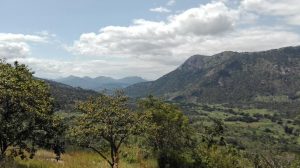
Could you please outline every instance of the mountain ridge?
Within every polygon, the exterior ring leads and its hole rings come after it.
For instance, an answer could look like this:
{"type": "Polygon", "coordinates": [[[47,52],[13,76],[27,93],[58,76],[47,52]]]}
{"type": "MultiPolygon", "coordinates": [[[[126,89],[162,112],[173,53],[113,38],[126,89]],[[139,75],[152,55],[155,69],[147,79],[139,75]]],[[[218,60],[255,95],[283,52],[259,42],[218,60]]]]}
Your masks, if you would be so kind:
{"type": "Polygon", "coordinates": [[[300,94],[300,46],[296,46],[257,52],[240,52],[226,51],[211,56],[195,55],[186,60],[183,64],[173,71],[154,81],[135,84],[128,87],[125,90],[128,95],[132,97],[143,97],[150,94],[158,96],[162,96],[171,100],[186,100],[194,102],[215,103],[228,103],[253,101],[260,96],[282,96],[295,97],[298,91],[300,94]]]}
{"type": "Polygon", "coordinates": [[[84,89],[88,89],[96,91],[101,91],[106,89],[108,90],[121,89],[133,84],[141,82],[145,82],[146,80],[140,77],[134,76],[125,77],[120,79],[115,79],[111,77],[101,76],[100,76],[93,78],[85,76],[86,77],[79,77],[71,75],[72,76],[70,76],[63,78],[56,79],[55,81],[58,82],[75,87],[80,87],[84,89]]]}

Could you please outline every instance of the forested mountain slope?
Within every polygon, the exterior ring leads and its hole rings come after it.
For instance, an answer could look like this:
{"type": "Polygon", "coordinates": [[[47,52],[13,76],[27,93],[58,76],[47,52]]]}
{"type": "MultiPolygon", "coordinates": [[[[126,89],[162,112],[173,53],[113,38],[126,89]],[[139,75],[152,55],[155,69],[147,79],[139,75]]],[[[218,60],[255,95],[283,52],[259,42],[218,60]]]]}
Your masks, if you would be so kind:
{"type": "Polygon", "coordinates": [[[192,102],[219,103],[229,103],[233,104],[252,103],[268,105],[268,103],[272,103],[276,102],[281,105],[293,102],[298,102],[300,95],[300,46],[296,47],[289,47],[259,52],[233,52],[227,51],[211,56],[196,55],[191,57],[175,70],[167,74],[155,81],[136,84],[126,88],[126,92],[133,97],[142,97],[151,94],[159,96],[163,96],[171,100],[182,100],[192,102]]]}
{"type": "Polygon", "coordinates": [[[66,111],[72,110],[72,108],[76,102],[77,101],[82,101],[86,100],[91,96],[96,96],[98,93],[94,91],[90,90],[86,90],[81,88],[77,88],[67,85],[49,80],[42,79],[48,84],[49,84],[51,92],[51,94],[54,99],[55,110],[68,110],[66,111]]]}

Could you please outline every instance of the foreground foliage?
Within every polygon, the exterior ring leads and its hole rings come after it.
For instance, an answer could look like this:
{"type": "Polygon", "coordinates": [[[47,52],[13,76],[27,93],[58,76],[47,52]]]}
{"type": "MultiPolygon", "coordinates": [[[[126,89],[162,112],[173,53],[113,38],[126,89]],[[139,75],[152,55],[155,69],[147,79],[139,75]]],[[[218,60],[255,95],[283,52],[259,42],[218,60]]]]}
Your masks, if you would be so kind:
{"type": "Polygon", "coordinates": [[[97,153],[108,162],[111,167],[116,168],[118,167],[120,154],[120,149],[122,145],[130,136],[134,134],[138,131],[139,119],[138,114],[131,111],[128,106],[128,99],[121,91],[116,91],[114,95],[112,96],[102,94],[97,98],[91,98],[89,101],[80,103],[78,106],[78,108],[83,114],[77,118],[74,124],[75,127],[72,129],[70,135],[74,142],[83,147],[91,149],[97,153]],[[110,152],[110,157],[108,158],[105,153],[110,152]]]}
{"type": "MultiPolygon", "coordinates": [[[[59,132],[59,120],[53,116],[53,108],[48,86],[42,81],[35,79],[33,75],[25,65],[21,65],[16,62],[12,65],[0,61],[0,137],[0,161],[5,158],[8,154],[13,157],[19,156],[23,159],[27,156],[25,153],[30,153],[29,157],[33,158],[37,146],[46,146],[50,147],[50,145],[56,143],[52,140],[56,139],[59,132]]],[[[61,150],[56,150],[57,154],[60,154],[61,150]]]]}
{"type": "Polygon", "coordinates": [[[193,144],[192,139],[193,134],[190,126],[189,125],[189,119],[175,106],[164,102],[151,96],[147,97],[149,98],[140,101],[140,107],[143,111],[147,117],[145,121],[147,126],[146,133],[144,134],[147,143],[154,151],[157,154],[159,167],[170,167],[174,168],[178,167],[183,167],[189,164],[191,158],[186,158],[186,154],[190,151],[193,144]]]}

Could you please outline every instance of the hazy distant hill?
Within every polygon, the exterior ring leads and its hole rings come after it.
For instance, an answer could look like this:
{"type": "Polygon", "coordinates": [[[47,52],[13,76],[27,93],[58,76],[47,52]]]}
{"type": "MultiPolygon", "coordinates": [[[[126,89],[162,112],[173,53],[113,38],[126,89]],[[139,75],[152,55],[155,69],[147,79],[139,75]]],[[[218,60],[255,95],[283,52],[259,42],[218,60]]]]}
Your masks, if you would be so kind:
{"type": "Polygon", "coordinates": [[[49,84],[51,92],[51,94],[54,99],[55,110],[72,110],[73,107],[76,101],[83,101],[88,99],[89,97],[98,95],[98,93],[94,91],[90,90],[85,90],[80,88],[76,88],[60,83],[48,80],[46,80],[42,79],[48,84],[49,84]]]}
{"type": "Polygon", "coordinates": [[[139,77],[134,77],[136,76],[131,77],[127,77],[120,79],[116,79],[109,77],[101,76],[94,78],[87,77],[83,77],[69,76],[69,77],[57,79],[56,81],[62,83],[75,87],[80,87],[84,89],[89,89],[97,91],[100,91],[106,89],[111,90],[115,89],[124,88],[130,85],[147,81],[139,77]]]}
{"type": "Polygon", "coordinates": [[[266,103],[271,102],[277,102],[284,103],[292,101],[299,101],[300,95],[300,47],[288,47],[284,48],[258,52],[242,52],[244,53],[226,51],[212,56],[208,56],[196,55],[191,57],[175,70],[152,82],[146,82],[133,85],[126,88],[126,92],[133,97],[142,97],[150,94],[164,96],[173,100],[181,100],[197,102],[217,103],[256,102],[262,102],[266,103]]]}

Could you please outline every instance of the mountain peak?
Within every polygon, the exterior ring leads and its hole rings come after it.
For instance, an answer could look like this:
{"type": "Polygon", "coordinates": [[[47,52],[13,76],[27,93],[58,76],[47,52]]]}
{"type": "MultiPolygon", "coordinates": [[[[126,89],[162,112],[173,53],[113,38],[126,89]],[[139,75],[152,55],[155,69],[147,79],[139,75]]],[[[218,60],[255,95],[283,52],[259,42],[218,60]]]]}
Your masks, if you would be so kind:
{"type": "Polygon", "coordinates": [[[209,58],[209,56],[199,55],[195,55],[193,56],[192,56],[185,61],[178,69],[181,70],[188,70],[186,71],[193,70],[199,70],[203,68],[205,61],[205,60],[209,58]]]}
{"type": "Polygon", "coordinates": [[[223,52],[213,55],[215,57],[229,57],[239,54],[239,52],[229,51],[223,51],[223,52]]]}
{"type": "Polygon", "coordinates": [[[211,56],[195,55],[186,60],[180,67],[175,70],[152,82],[137,84],[129,87],[125,90],[130,96],[137,97],[147,96],[149,94],[160,96],[164,96],[170,99],[179,97],[182,99],[201,102],[214,103],[232,103],[240,101],[255,101],[255,97],[260,96],[283,96],[294,97],[296,92],[300,93],[300,46],[296,47],[288,47],[258,52],[237,52],[227,51],[217,54],[211,56]]]}

